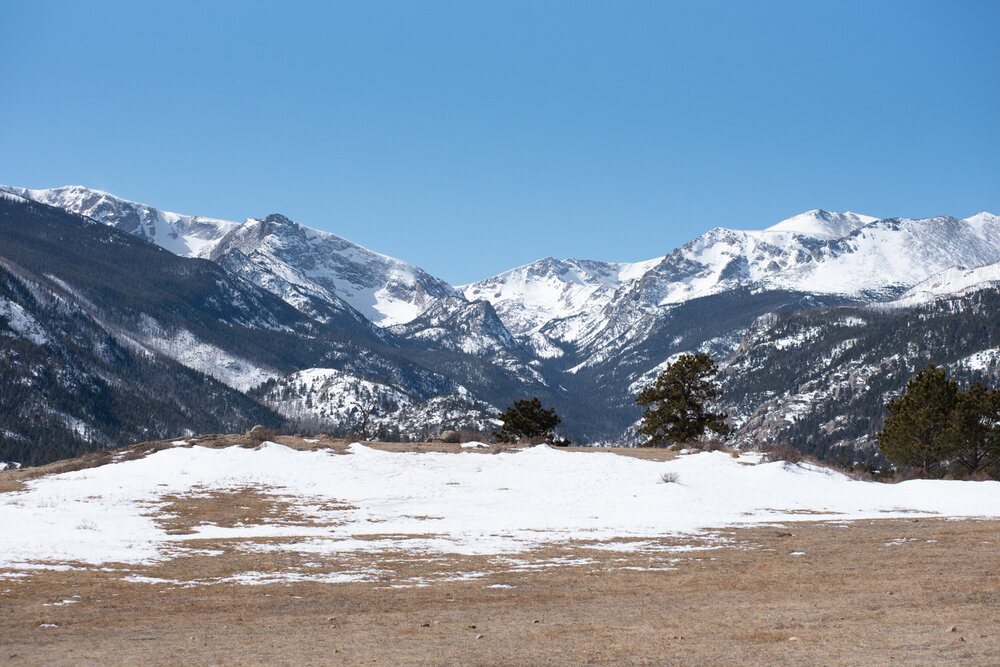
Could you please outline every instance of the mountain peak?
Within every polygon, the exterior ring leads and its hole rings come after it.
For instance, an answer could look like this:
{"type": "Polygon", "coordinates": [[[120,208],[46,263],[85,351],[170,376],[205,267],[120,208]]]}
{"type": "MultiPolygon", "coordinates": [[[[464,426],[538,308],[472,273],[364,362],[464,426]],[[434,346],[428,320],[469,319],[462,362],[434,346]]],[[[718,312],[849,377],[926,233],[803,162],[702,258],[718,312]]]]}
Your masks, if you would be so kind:
{"type": "Polygon", "coordinates": [[[273,213],[266,216],[263,220],[263,222],[273,224],[280,224],[285,225],[296,224],[284,215],[277,213],[273,213]]]}
{"type": "Polygon", "coordinates": [[[813,209],[781,221],[765,230],[769,232],[789,232],[822,239],[830,239],[841,238],[866,225],[879,219],[877,218],[851,212],[838,213],[819,209],[813,209]]]}

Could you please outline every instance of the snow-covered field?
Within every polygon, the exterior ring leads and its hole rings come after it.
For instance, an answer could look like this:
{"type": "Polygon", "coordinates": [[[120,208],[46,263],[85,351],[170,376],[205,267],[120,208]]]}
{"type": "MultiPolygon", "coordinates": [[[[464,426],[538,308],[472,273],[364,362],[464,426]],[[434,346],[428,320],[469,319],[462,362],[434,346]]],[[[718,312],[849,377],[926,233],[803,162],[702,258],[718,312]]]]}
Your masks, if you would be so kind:
{"type": "Polygon", "coordinates": [[[721,527],[777,522],[927,516],[956,517],[1000,517],[1000,482],[910,481],[892,485],[857,481],[817,466],[762,462],[758,454],[695,453],[662,463],[602,452],[565,452],[544,445],[512,453],[405,453],[381,451],[354,443],[346,455],[325,451],[298,451],[272,442],[255,449],[177,446],[144,458],[36,479],[25,490],[0,494],[0,569],[13,570],[105,564],[154,564],[205,548],[206,540],[245,540],[248,548],[292,551],[326,557],[350,553],[402,551],[413,554],[497,555],[522,553],[541,546],[579,541],[621,551],[642,548],[643,540],[698,533],[721,527]],[[230,526],[203,523],[188,534],[170,534],[157,520],[169,498],[204,495],[250,489],[279,499],[293,508],[296,520],[269,519],[230,526]]]}

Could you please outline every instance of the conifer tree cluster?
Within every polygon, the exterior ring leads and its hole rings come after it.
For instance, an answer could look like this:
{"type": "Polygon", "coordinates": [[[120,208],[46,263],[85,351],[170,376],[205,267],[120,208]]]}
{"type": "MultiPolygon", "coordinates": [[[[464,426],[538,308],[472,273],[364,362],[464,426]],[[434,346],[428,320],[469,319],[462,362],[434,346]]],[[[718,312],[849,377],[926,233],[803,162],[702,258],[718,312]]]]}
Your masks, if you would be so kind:
{"type": "Polygon", "coordinates": [[[945,370],[931,364],[911,378],[903,395],[888,402],[886,407],[890,414],[878,436],[879,447],[890,462],[915,469],[920,476],[951,474],[958,476],[1000,475],[1000,390],[987,388],[977,382],[965,392],[959,392],[956,382],[948,378],[945,370]]]}

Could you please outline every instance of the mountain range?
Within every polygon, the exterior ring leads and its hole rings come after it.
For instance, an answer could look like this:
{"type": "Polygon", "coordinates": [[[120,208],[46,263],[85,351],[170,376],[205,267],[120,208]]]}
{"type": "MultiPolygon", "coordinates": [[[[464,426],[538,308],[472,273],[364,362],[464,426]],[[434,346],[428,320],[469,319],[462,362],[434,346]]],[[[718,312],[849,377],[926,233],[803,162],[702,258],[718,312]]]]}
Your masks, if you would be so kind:
{"type": "Polygon", "coordinates": [[[557,409],[567,433],[579,440],[632,444],[639,411],[633,401],[638,389],[681,352],[707,351],[720,361],[723,398],[741,442],[788,441],[822,457],[876,458],[872,437],[881,424],[884,399],[900,389],[913,368],[934,360],[967,379],[997,380],[997,286],[1000,282],[1000,217],[986,212],[967,218],[883,219],[857,214],[811,210],[761,230],[713,229],[664,256],[634,263],[547,258],[465,286],[452,286],[415,266],[275,214],[241,223],[173,213],[79,186],[38,190],[1,186],[0,325],[9,380],[32,391],[1,406],[0,460],[38,462],[60,453],[103,447],[118,441],[264,423],[305,429],[347,432],[367,402],[381,437],[418,438],[461,427],[489,429],[498,410],[518,398],[537,395],[557,409]],[[130,363],[155,367],[157,392],[138,390],[163,418],[145,429],[117,418],[114,388],[127,386],[130,363]],[[202,398],[168,388],[189,386],[194,377],[228,409],[215,412],[202,398]],[[87,403],[101,381],[109,387],[102,411],[87,403]],[[53,376],[39,381],[38,368],[53,376]]]}

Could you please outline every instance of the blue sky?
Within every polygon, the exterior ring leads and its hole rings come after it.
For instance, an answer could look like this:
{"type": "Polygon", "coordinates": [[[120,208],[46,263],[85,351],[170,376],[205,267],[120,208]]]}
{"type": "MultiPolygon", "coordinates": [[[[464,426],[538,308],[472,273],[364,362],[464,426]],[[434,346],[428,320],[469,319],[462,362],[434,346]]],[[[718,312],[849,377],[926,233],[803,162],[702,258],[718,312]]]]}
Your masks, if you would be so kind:
{"type": "Polygon", "coordinates": [[[454,284],[469,282],[545,256],[631,261],[662,255],[712,227],[762,228],[806,209],[852,210],[878,216],[970,215],[985,209],[1000,213],[1000,2],[937,2],[523,2],[54,2],[10,0],[5,3],[0,55],[6,79],[0,98],[0,183],[33,187],[82,184],[179,212],[241,220],[277,212],[421,266],[454,284]]]}

